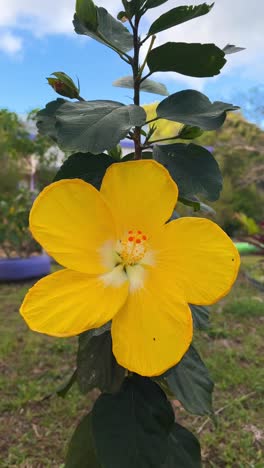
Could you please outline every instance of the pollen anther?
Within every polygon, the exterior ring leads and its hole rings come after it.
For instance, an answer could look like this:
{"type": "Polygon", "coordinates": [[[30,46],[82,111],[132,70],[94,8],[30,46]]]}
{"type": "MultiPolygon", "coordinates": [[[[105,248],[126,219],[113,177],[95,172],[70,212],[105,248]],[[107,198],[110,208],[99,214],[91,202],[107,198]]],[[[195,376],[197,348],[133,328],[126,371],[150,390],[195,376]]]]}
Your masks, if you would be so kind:
{"type": "Polygon", "coordinates": [[[129,230],[125,236],[118,242],[117,248],[117,252],[121,260],[124,265],[134,265],[140,262],[145,255],[147,248],[147,235],[143,234],[141,230],[129,230]]]}

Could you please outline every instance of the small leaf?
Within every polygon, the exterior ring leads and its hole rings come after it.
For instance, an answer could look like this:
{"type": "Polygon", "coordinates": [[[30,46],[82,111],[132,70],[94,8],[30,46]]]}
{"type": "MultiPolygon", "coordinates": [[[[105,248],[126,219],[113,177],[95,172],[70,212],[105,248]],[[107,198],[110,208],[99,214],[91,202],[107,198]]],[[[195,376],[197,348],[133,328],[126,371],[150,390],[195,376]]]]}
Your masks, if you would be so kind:
{"type": "Polygon", "coordinates": [[[166,461],[162,464],[161,468],[202,468],[201,459],[201,455],[200,444],[196,437],[189,431],[180,425],[175,422],[170,433],[169,440],[168,453],[166,461]]]}
{"type": "Polygon", "coordinates": [[[126,379],[120,392],[114,395],[101,395],[95,403],[92,415],[93,431],[98,456],[104,466],[108,468],[137,468],[146,467],[159,468],[166,458],[168,447],[168,435],[174,421],[174,415],[171,406],[164,393],[157,384],[149,379],[135,375],[126,379]]]}
{"type": "Polygon", "coordinates": [[[56,175],[54,181],[65,179],[79,178],[93,185],[99,190],[101,186],[102,180],[104,176],[107,169],[114,161],[111,157],[103,153],[103,154],[96,155],[89,153],[77,153],[70,156],[63,164],[56,175]]]}
{"type": "Polygon", "coordinates": [[[147,58],[147,63],[151,73],[158,72],[164,72],[173,71],[185,75],[195,77],[211,77],[219,74],[221,69],[226,64],[225,53],[219,48],[213,44],[185,43],[179,43],[169,42],[151,50],[147,58]]]}
{"type": "MultiPolygon", "coordinates": [[[[147,79],[143,81],[143,82],[140,86],[140,90],[145,92],[166,96],[170,95],[165,85],[161,83],[159,83],[149,79],[147,79]]],[[[132,76],[127,76],[122,78],[121,78],[113,82],[113,86],[118,87],[125,88],[134,89],[134,80],[132,76]]]]}
{"type": "Polygon", "coordinates": [[[193,126],[197,126],[205,130],[215,130],[222,126],[226,118],[226,112],[237,110],[240,108],[231,104],[217,101],[212,103],[204,94],[194,90],[184,90],[171,95],[159,104],[156,111],[158,117],[174,121],[193,126]]]}
{"type": "Polygon", "coordinates": [[[170,389],[174,394],[175,398],[181,402],[181,403],[188,412],[199,415],[211,414],[213,413],[212,404],[212,397],[214,384],[205,365],[201,359],[195,348],[191,345],[189,349],[180,362],[174,367],[161,376],[161,379],[166,381],[170,389]]]}
{"type": "Polygon", "coordinates": [[[222,186],[222,176],[218,164],[212,154],[207,150],[200,146],[192,144],[183,144],[179,143],[170,145],[154,146],[153,152],[154,159],[159,162],[167,168],[171,176],[178,186],[180,197],[189,198],[200,194],[207,199],[213,201],[218,200],[222,186]]]}
{"type": "Polygon", "coordinates": [[[69,76],[63,72],[52,72],[54,73],[50,74],[54,76],[52,77],[47,78],[47,80],[50,85],[57,93],[63,96],[67,97],[71,99],[78,98],[80,90],[69,76]]]}
{"type": "Polygon", "coordinates": [[[151,26],[148,33],[148,36],[156,34],[162,31],[183,23],[185,22],[206,14],[211,10],[214,5],[214,3],[210,5],[204,3],[199,5],[194,6],[188,5],[180,6],[168,11],[164,14],[159,17],[151,26]]]}
{"type": "Polygon", "coordinates": [[[199,200],[195,197],[191,199],[191,198],[188,199],[183,197],[179,197],[178,200],[180,202],[187,206],[189,206],[193,208],[195,212],[199,211],[201,205],[199,200]]]}
{"type": "Polygon", "coordinates": [[[108,331],[96,336],[93,331],[89,331],[80,335],[79,340],[79,346],[77,356],[77,381],[80,391],[85,394],[95,388],[99,388],[103,392],[115,393],[119,390],[125,376],[125,369],[118,364],[112,352],[112,342],[111,333],[108,331]]]}
{"type": "Polygon", "coordinates": [[[225,54],[231,54],[236,53],[241,51],[246,50],[246,49],[242,47],[238,47],[234,45],[230,44],[228,44],[222,49],[225,54]]]}
{"type": "Polygon", "coordinates": [[[37,113],[37,127],[40,133],[50,137],[57,142],[57,132],[55,127],[56,121],[56,113],[59,108],[68,101],[61,98],[58,98],[57,100],[49,102],[46,107],[37,113]]]}
{"type": "Polygon", "coordinates": [[[188,140],[197,138],[203,134],[203,130],[200,128],[196,126],[184,125],[184,126],[180,131],[178,135],[178,138],[182,139],[186,139],[188,140]]]}
{"type": "Polygon", "coordinates": [[[61,106],[56,114],[56,123],[58,142],[63,149],[74,152],[90,152],[96,154],[112,148],[118,144],[121,139],[125,138],[130,129],[134,126],[140,126],[144,124],[146,120],[146,114],[143,108],[133,105],[125,105],[121,103],[113,101],[101,101],[72,102],[67,102],[61,106]]]}
{"type": "Polygon", "coordinates": [[[199,330],[206,330],[209,326],[209,312],[207,308],[203,306],[194,305],[190,305],[190,307],[192,314],[194,328],[198,329],[199,330]]]}
{"type": "Polygon", "coordinates": [[[76,34],[86,35],[111,48],[116,51],[120,51],[124,53],[130,51],[133,47],[133,37],[130,33],[128,29],[119,21],[109,14],[105,8],[101,7],[96,7],[97,15],[97,26],[94,30],[94,24],[91,28],[90,24],[83,22],[82,18],[79,17],[77,13],[74,16],[73,23],[75,30],[76,34]]]}
{"type": "Polygon", "coordinates": [[[70,442],[66,459],[65,468],[103,468],[99,461],[95,450],[93,434],[92,429],[92,419],[91,412],[80,421],[75,431],[70,442]]]}

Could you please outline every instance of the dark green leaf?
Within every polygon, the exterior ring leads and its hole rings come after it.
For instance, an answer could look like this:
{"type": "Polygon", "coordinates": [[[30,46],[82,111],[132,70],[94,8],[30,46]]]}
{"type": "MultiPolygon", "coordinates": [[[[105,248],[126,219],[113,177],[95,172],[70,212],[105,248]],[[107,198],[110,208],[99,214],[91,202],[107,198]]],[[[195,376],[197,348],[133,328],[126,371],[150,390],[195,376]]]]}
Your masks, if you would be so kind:
{"type": "Polygon", "coordinates": [[[173,71],[184,75],[196,77],[211,77],[219,74],[226,61],[224,52],[214,44],[184,43],[179,43],[169,42],[151,50],[147,59],[147,63],[151,73],[164,71],[163,72],[173,71]]]}
{"type": "Polygon", "coordinates": [[[197,138],[203,134],[203,130],[196,126],[184,125],[184,126],[180,131],[178,135],[178,138],[182,139],[186,139],[188,140],[197,138]]]}
{"type": "Polygon", "coordinates": [[[149,9],[157,7],[167,2],[167,0],[147,0],[147,1],[142,3],[144,3],[144,9],[149,9]]]}
{"type": "Polygon", "coordinates": [[[202,468],[201,459],[201,453],[199,441],[197,439],[192,433],[180,425],[175,422],[170,434],[169,441],[168,453],[166,461],[162,464],[161,468],[202,468]]]}
{"type": "Polygon", "coordinates": [[[200,146],[192,144],[183,144],[179,143],[170,145],[154,146],[153,154],[155,159],[167,168],[171,176],[178,185],[180,197],[187,198],[200,194],[209,200],[214,201],[218,199],[222,188],[222,176],[218,164],[212,154],[207,150],[200,146]]]}
{"type": "MultiPolygon", "coordinates": [[[[140,87],[140,90],[146,92],[166,96],[170,95],[165,85],[162,84],[149,79],[145,79],[147,80],[144,80],[140,87]]],[[[118,87],[125,88],[134,89],[134,80],[132,76],[127,76],[122,78],[121,78],[113,82],[113,86],[118,87]]]]}
{"type": "Polygon", "coordinates": [[[191,345],[189,349],[180,362],[180,363],[165,373],[161,378],[166,381],[170,389],[188,412],[199,415],[209,414],[213,414],[212,403],[212,397],[214,385],[207,369],[194,347],[191,345]]]}
{"type": "Polygon", "coordinates": [[[75,30],[76,34],[86,35],[92,38],[117,51],[125,53],[133,48],[133,37],[130,33],[128,29],[119,21],[109,14],[105,8],[101,7],[96,7],[97,13],[97,26],[96,30],[95,30],[85,23],[79,18],[77,14],[74,15],[73,23],[75,30]]]}
{"type": "Polygon", "coordinates": [[[222,126],[226,118],[226,111],[233,111],[239,109],[238,107],[231,104],[217,101],[212,103],[204,94],[194,90],[184,90],[171,95],[160,103],[157,108],[157,113],[158,117],[182,123],[193,126],[197,126],[205,130],[215,130],[222,126]]]}
{"type": "Polygon", "coordinates": [[[231,44],[227,44],[223,49],[223,52],[226,54],[231,54],[239,52],[244,50],[246,49],[242,47],[238,47],[236,46],[231,44]]]}
{"type": "Polygon", "coordinates": [[[138,13],[141,7],[145,0],[122,0],[122,2],[125,8],[127,14],[130,19],[137,13],[138,13]]]}
{"type": "Polygon", "coordinates": [[[56,115],[56,123],[58,142],[64,150],[82,152],[90,152],[96,154],[112,148],[118,144],[121,139],[125,138],[129,130],[134,126],[140,126],[144,124],[146,120],[146,114],[143,108],[133,105],[125,105],[121,103],[113,101],[101,101],[72,102],[67,102],[61,106],[56,115]]]}
{"type": "Polygon", "coordinates": [[[57,100],[49,102],[46,107],[37,113],[37,117],[36,121],[37,123],[37,127],[40,133],[46,135],[50,137],[57,142],[57,132],[55,127],[56,121],[56,113],[59,108],[68,101],[61,98],[58,98],[57,100]]]}
{"type": "Polygon", "coordinates": [[[79,346],[77,356],[77,381],[80,391],[85,394],[95,388],[99,388],[103,392],[108,392],[112,393],[119,390],[125,376],[125,369],[118,364],[112,352],[112,342],[111,333],[108,331],[99,335],[95,336],[92,330],[79,335],[79,346]]]}
{"type": "Polygon", "coordinates": [[[101,395],[95,404],[93,411],[93,430],[98,456],[104,466],[108,468],[143,468],[148,467],[159,468],[166,458],[168,447],[168,435],[174,421],[174,415],[171,406],[164,393],[157,384],[149,379],[135,375],[126,379],[120,392],[115,395],[101,395]]]}
{"type": "Polygon", "coordinates": [[[70,156],[63,164],[56,175],[54,181],[65,179],[79,178],[93,185],[99,190],[101,186],[102,180],[108,167],[114,162],[112,158],[104,153],[102,154],[96,155],[89,153],[77,153],[70,156]]]}
{"type": "Polygon", "coordinates": [[[212,9],[214,3],[210,5],[205,3],[198,5],[194,6],[188,5],[180,6],[168,11],[164,14],[159,17],[151,26],[148,33],[148,36],[152,35],[180,24],[206,14],[212,9]]]}
{"type": "Polygon", "coordinates": [[[206,330],[209,326],[209,312],[207,308],[203,306],[194,305],[190,305],[190,307],[192,314],[194,328],[198,329],[199,330],[206,330]]]}
{"type": "Polygon", "coordinates": [[[94,441],[92,429],[92,416],[90,412],[89,414],[84,417],[78,425],[74,433],[70,442],[68,451],[66,459],[65,468],[102,468],[102,466],[98,460],[94,444],[94,441]]]}

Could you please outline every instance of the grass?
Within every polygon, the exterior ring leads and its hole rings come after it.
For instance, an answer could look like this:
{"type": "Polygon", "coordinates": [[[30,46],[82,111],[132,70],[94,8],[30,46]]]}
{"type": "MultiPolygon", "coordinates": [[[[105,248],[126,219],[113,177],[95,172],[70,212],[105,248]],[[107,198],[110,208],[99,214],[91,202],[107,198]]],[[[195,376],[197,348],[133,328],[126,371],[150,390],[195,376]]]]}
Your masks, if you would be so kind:
{"type": "MultiPolygon", "coordinates": [[[[30,284],[1,285],[0,288],[1,335],[0,344],[0,467],[42,468],[57,468],[62,467],[68,440],[78,420],[91,406],[94,396],[82,397],[74,387],[65,400],[55,396],[43,401],[44,396],[52,392],[67,379],[73,369],[77,343],[76,339],[55,339],[36,334],[28,330],[18,313],[18,307],[30,284]]],[[[214,404],[218,417],[217,429],[207,417],[197,417],[189,415],[180,407],[176,413],[177,420],[191,430],[197,433],[201,442],[204,467],[222,468],[263,468],[263,455],[261,448],[264,442],[263,419],[263,409],[262,405],[264,384],[263,362],[264,312],[264,293],[254,287],[243,275],[243,270],[253,275],[255,270],[259,280],[261,267],[258,257],[245,257],[243,261],[242,272],[238,281],[230,295],[211,309],[211,327],[208,333],[199,333],[195,338],[196,346],[207,365],[216,384],[214,404]]]]}

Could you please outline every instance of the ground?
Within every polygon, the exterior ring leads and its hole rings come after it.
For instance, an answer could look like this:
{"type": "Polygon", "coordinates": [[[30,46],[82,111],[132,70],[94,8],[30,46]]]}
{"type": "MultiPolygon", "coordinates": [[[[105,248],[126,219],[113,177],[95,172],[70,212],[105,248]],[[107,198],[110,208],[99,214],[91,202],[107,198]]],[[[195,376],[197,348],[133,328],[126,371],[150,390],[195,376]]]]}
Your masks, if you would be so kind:
{"type": "MultiPolygon", "coordinates": [[[[242,270],[238,281],[230,295],[211,309],[211,326],[209,334],[199,333],[196,337],[196,346],[207,365],[216,384],[214,402],[215,411],[218,415],[218,425],[216,429],[208,418],[189,415],[180,407],[175,411],[178,421],[197,434],[201,442],[204,467],[224,468],[263,468],[263,455],[262,448],[264,444],[263,405],[264,375],[263,371],[264,303],[264,292],[254,286],[247,278],[248,273],[258,281],[263,281],[263,270],[260,266],[261,259],[257,257],[245,257],[243,261],[242,270]]],[[[77,339],[56,339],[43,336],[29,331],[18,313],[18,307],[30,284],[0,285],[0,312],[1,316],[0,361],[0,467],[43,468],[57,468],[62,467],[68,440],[77,422],[85,411],[92,406],[93,395],[82,397],[74,387],[64,400],[56,396],[42,400],[46,395],[53,392],[71,374],[74,364],[77,339]]]]}

